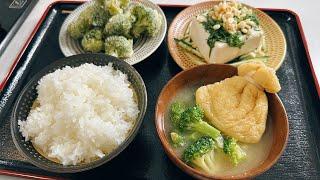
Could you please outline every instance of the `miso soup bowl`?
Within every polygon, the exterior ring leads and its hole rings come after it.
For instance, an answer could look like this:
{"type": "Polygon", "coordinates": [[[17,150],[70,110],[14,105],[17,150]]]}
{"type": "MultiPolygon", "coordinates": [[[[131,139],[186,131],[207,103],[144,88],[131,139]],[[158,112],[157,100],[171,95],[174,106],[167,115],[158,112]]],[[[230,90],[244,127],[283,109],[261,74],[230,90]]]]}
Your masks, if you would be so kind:
{"type": "Polygon", "coordinates": [[[240,174],[223,176],[219,175],[210,175],[185,164],[176,154],[170,140],[169,133],[165,129],[165,114],[169,106],[171,101],[176,95],[178,91],[196,84],[206,85],[221,81],[232,76],[237,75],[237,68],[229,65],[210,64],[206,65],[203,65],[190,69],[181,72],[171,79],[162,90],[157,102],[155,113],[155,123],[157,132],[164,149],[169,158],[182,170],[186,173],[198,179],[242,179],[255,177],[263,173],[272,167],[277,161],[282,154],[286,146],[287,142],[289,129],[287,115],[284,107],[280,99],[277,94],[271,94],[267,93],[269,107],[268,112],[269,119],[267,123],[272,123],[271,127],[273,132],[272,146],[267,157],[261,164],[254,168],[248,169],[244,172],[240,174]]]}

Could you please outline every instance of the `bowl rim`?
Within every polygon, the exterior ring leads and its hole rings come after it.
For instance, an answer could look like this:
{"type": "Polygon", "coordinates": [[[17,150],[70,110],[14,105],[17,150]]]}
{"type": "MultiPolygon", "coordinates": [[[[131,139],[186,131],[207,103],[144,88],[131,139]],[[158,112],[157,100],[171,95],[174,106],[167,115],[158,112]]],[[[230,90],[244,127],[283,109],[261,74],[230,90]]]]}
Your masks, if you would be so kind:
{"type": "MultiPolygon", "coordinates": [[[[189,69],[180,72],[170,79],[161,91],[155,106],[155,124],[158,137],[166,154],[171,160],[177,166],[183,171],[188,174],[196,178],[203,179],[246,179],[255,177],[267,171],[276,163],[283,153],[287,145],[289,133],[289,123],[287,114],[284,106],[281,100],[277,94],[265,93],[268,95],[274,96],[276,100],[279,104],[284,113],[285,119],[284,121],[286,125],[284,128],[286,132],[285,133],[285,139],[280,151],[270,163],[265,166],[261,168],[254,168],[254,171],[247,174],[248,170],[242,173],[234,175],[210,175],[206,173],[196,169],[189,166],[185,163],[178,157],[174,151],[172,146],[168,139],[166,138],[166,134],[162,131],[160,127],[163,123],[160,122],[164,120],[164,115],[161,116],[159,112],[159,105],[162,101],[162,97],[168,87],[176,80],[189,73],[190,73],[196,69],[203,69],[201,68],[212,66],[212,68],[217,67],[215,68],[224,67],[231,67],[235,69],[237,68],[231,65],[223,64],[206,64],[202,65],[199,65],[189,69]]],[[[274,138],[273,141],[274,143],[274,138]]]]}
{"type": "MultiPolygon", "coordinates": [[[[110,161],[118,155],[125,149],[126,149],[136,136],[139,130],[144,119],[147,107],[147,93],[145,84],[141,76],[135,68],[126,62],[112,56],[106,55],[102,53],[87,53],[85,54],[80,54],[61,58],[46,66],[40,71],[33,76],[23,88],[20,93],[15,103],[12,111],[10,120],[11,120],[10,126],[11,134],[13,141],[20,154],[24,156],[29,162],[38,167],[47,171],[58,173],[73,173],[80,172],[95,168],[104,164],[110,161]],[[75,58],[78,56],[84,56],[88,57],[97,56],[97,58],[105,58],[106,62],[106,66],[109,63],[116,63],[132,72],[138,79],[139,83],[139,87],[141,85],[143,100],[141,104],[142,109],[139,109],[140,112],[136,120],[135,124],[124,141],[111,152],[103,157],[99,159],[92,161],[88,163],[81,163],[76,166],[70,165],[65,166],[57,162],[57,167],[53,167],[37,161],[30,157],[28,151],[23,148],[17,139],[19,139],[18,134],[20,133],[17,116],[17,112],[18,105],[21,100],[23,96],[34,82],[40,80],[44,76],[50,73],[49,71],[55,67],[61,65],[60,69],[67,66],[77,67],[83,64],[87,63],[94,64],[94,62],[82,62],[78,65],[67,64],[70,58],[75,58]]],[[[50,161],[54,162],[41,154],[36,150],[41,156],[50,161]]],[[[128,73],[122,72],[126,75],[128,73]]]]}

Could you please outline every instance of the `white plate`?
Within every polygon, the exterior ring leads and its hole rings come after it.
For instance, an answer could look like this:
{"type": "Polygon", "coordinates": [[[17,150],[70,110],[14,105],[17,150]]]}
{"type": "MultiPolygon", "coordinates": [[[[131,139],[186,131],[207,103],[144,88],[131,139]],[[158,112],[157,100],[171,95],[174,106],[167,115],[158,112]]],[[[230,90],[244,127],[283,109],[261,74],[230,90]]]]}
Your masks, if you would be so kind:
{"type": "MultiPolygon", "coordinates": [[[[161,16],[163,21],[161,28],[158,34],[154,37],[148,37],[144,36],[135,41],[133,46],[134,54],[129,58],[122,59],[131,65],[132,65],[137,63],[145,59],[149,56],[159,47],[163,40],[166,34],[167,26],[166,18],[163,12],[159,6],[147,0],[132,0],[130,5],[140,3],[144,5],[153,9],[157,10],[161,16]]],[[[73,40],[69,34],[68,36],[67,29],[68,25],[73,21],[77,19],[81,12],[89,6],[93,5],[94,3],[92,0],[83,4],[77,8],[67,17],[62,25],[59,35],[59,42],[60,48],[62,52],[65,56],[70,56],[78,54],[86,53],[81,46],[79,40],[73,40]]]]}

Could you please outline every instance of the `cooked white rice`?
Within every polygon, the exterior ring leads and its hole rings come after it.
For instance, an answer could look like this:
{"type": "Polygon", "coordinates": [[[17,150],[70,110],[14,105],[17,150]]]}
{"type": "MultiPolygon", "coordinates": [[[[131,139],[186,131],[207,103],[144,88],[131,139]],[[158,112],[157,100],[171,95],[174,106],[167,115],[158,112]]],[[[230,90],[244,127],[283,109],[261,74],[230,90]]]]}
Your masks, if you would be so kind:
{"type": "Polygon", "coordinates": [[[66,67],[49,74],[41,78],[37,87],[39,106],[31,110],[26,121],[19,121],[20,130],[26,141],[31,140],[34,145],[50,158],[58,159],[64,165],[77,164],[81,162],[89,162],[97,158],[100,158],[109,153],[123,142],[132,128],[139,113],[138,106],[134,98],[134,92],[130,87],[130,83],[124,73],[114,70],[111,63],[107,66],[98,66],[91,64],[84,64],[76,68],[66,67]]]}

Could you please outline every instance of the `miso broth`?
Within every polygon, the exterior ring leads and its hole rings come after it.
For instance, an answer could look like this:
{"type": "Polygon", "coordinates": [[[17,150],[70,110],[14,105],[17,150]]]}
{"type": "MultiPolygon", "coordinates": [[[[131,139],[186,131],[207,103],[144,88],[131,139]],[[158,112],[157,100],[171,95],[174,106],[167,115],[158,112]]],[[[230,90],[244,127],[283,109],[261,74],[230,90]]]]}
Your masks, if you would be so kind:
{"type": "MultiPolygon", "coordinates": [[[[266,129],[259,143],[254,144],[250,144],[242,143],[238,142],[242,149],[246,152],[247,156],[245,160],[241,161],[237,166],[234,166],[229,159],[229,157],[225,155],[223,151],[219,150],[215,150],[215,157],[216,165],[213,170],[211,174],[220,176],[229,175],[236,175],[244,172],[254,168],[258,166],[263,163],[266,158],[267,158],[271,148],[273,140],[271,120],[268,116],[266,129]]],[[[174,98],[171,102],[171,104],[174,102],[180,102],[188,106],[192,106],[195,105],[195,92],[199,85],[189,87],[177,92],[176,96],[174,98]]],[[[168,138],[170,139],[170,133],[173,129],[172,124],[170,120],[170,107],[169,105],[165,117],[165,130],[168,138]]],[[[173,148],[179,157],[181,157],[184,149],[188,146],[177,148],[173,148]]]]}

